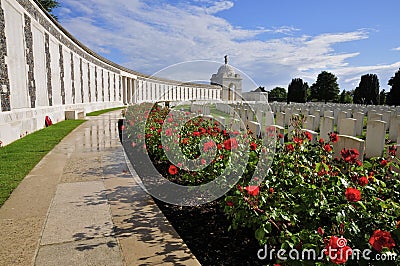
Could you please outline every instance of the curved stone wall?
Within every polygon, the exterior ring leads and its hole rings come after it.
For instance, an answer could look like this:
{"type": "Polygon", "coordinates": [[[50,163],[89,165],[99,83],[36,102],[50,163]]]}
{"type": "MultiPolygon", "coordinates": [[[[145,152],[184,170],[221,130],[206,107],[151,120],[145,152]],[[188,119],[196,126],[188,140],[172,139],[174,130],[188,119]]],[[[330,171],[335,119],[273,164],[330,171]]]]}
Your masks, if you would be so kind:
{"type": "Polygon", "coordinates": [[[5,145],[27,134],[44,127],[44,119],[48,114],[55,123],[64,120],[66,111],[75,110],[87,112],[129,104],[162,100],[179,101],[200,98],[221,99],[221,88],[216,86],[179,82],[152,77],[128,69],[112,62],[96,54],[78,41],[32,0],[0,0],[0,141],[5,145]]]}

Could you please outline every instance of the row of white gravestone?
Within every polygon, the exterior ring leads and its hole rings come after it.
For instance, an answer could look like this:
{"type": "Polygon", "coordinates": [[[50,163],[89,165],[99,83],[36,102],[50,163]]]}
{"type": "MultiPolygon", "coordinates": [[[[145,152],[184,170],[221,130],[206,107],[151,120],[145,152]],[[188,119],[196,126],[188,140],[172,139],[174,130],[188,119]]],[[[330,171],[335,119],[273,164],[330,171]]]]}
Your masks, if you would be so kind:
{"type": "Polygon", "coordinates": [[[190,111],[193,113],[206,115],[210,115],[211,111],[211,107],[210,104],[198,104],[192,103],[190,107],[190,111]]]}
{"type": "MultiPolygon", "coordinates": [[[[365,144],[365,154],[367,158],[382,156],[384,150],[387,128],[387,122],[381,120],[367,120],[367,126],[365,144]]],[[[356,136],[361,136],[362,134],[364,120],[364,116],[358,116],[357,114],[356,118],[340,118],[338,125],[338,129],[339,135],[351,137],[350,140],[343,140],[346,145],[353,144],[351,148],[360,148],[364,141],[361,139],[356,138],[356,136]]],[[[330,132],[334,132],[334,117],[322,117],[319,119],[320,138],[327,140],[330,132]]],[[[392,116],[389,131],[389,137],[393,142],[396,141],[397,145],[400,145],[400,115],[393,117],[392,116]]],[[[304,128],[312,132],[316,129],[314,116],[307,116],[304,128]]],[[[277,124],[279,124],[278,118],[281,119],[284,114],[277,115],[277,124]]]]}
{"type": "Polygon", "coordinates": [[[335,144],[338,148],[356,148],[361,153],[360,158],[364,153],[367,158],[382,156],[384,151],[386,135],[387,130],[389,130],[389,139],[393,141],[397,141],[397,145],[400,145],[400,115],[397,115],[397,110],[385,111],[384,115],[379,113],[383,110],[369,110],[367,114],[367,128],[365,141],[355,136],[362,136],[363,130],[365,113],[363,108],[346,111],[336,111],[337,116],[335,120],[335,110],[314,110],[314,115],[306,114],[307,112],[303,109],[296,108],[294,112],[291,108],[286,108],[284,112],[276,112],[274,121],[274,114],[271,112],[265,112],[257,110],[237,109],[236,111],[239,115],[241,120],[253,131],[260,132],[260,128],[271,125],[276,125],[283,128],[290,123],[290,118],[298,112],[305,114],[304,130],[307,130],[311,135],[313,139],[322,138],[326,140],[329,138],[329,133],[334,131],[334,126],[337,125],[337,131],[341,137],[339,143],[335,144]],[[315,131],[320,130],[319,136],[315,131]]]}

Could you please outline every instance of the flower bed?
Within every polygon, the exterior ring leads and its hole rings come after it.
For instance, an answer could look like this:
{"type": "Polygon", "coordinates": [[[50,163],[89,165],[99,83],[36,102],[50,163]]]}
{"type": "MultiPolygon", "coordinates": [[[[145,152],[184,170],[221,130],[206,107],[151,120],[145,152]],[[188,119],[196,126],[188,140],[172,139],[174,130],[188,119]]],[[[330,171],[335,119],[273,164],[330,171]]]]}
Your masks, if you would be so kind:
{"type": "MultiPolygon", "coordinates": [[[[265,147],[262,141],[237,131],[225,129],[217,122],[208,118],[191,118],[181,126],[178,118],[170,115],[167,108],[138,105],[128,109],[124,141],[133,147],[138,159],[147,153],[158,171],[169,180],[180,185],[193,186],[207,183],[223,175],[228,184],[230,175],[236,175],[238,182],[219,200],[221,206],[230,222],[229,230],[241,228],[252,230],[261,247],[285,250],[285,254],[272,254],[271,258],[275,263],[288,264],[353,264],[368,263],[367,258],[361,255],[357,257],[358,251],[370,250],[368,258],[375,258],[378,254],[387,256],[391,253],[398,253],[400,240],[399,220],[400,216],[400,182],[397,174],[391,170],[395,165],[394,148],[389,149],[389,158],[376,158],[362,162],[358,160],[358,151],[353,149],[341,151],[341,158],[333,158],[333,143],[339,140],[336,134],[331,134],[329,140],[320,140],[315,144],[311,144],[311,137],[300,130],[302,123],[302,117],[293,118],[293,142],[282,145],[277,141],[275,156],[270,166],[258,183],[252,181],[258,161],[270,147],[265,147]],[[233,154],[239,150],[247,151],[238,162],[245,162],[245,168],[241,171],[230,170],[227,176],[225,170],[230,168],[233,154]],[[300,255],[309,250],[313,250],[318,256],[305,258],[300,255]],[[170,160],[168,154],[183,154],[173,164],[170,160]],[[188,163],[193,163],[196,171],[191,170],[188,163]],[[164,136],[169,142],[163,141],[164,136]]],[[[396,262],[381,261],[382,265],[396,262]]],[[[277,135],[278,140],[284,136],[277,135]]],[[[380,264],[375,260],[374,265],[380,264]]],[[[254,254],[255,261],[258,254],[254,254]]]]}

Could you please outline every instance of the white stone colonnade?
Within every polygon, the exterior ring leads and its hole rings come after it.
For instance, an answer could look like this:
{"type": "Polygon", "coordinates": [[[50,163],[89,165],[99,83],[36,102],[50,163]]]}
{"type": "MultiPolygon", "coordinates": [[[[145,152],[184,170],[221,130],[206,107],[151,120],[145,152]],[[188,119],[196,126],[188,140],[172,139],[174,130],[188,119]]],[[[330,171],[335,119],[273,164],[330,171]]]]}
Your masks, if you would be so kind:
{"type": "Polygon", "coordinates": [[[46,115],[50,117],[54,123],[61,121],[69,117],[77,117],[73,113],[85,113],[108,108],[144,102],[169,101],[178,101],[196,99],[221,99],[221,87],[217,86],[191,83],[185,83],[152,77],[123,67],[100,56],[92,51],[77,40],[32,0],[0,0],[0,141],[5,145],[21,137],[44,127],[44,122],[46,115]]]}

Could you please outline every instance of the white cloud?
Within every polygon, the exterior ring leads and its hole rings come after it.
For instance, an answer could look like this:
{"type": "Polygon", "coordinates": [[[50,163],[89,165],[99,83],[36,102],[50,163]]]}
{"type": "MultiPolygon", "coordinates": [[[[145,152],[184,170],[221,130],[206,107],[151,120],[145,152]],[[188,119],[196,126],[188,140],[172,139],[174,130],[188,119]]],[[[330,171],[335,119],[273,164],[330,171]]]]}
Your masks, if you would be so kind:
{"type": "Polygon", "coordinates": [[[396,48],[391,49],[395,51],[400,51],[400,47],[396,47],[396,48]]]}
{"type": "Polygon", "coordinates": [[[335,53],[334,45],[346,42],[360,41],[368,38],[368,31],[362,29],[349,32],[323,34],[312,36],[298,34],[300,30],[292,26],[272,27],[268,28],[262,27],[252,29],[237,27],[216,15],[216,13],[233,8],[234,3],[230,1],[197,0],[193,2],[173,5],[161,1],[123,0],[87,0],[84,5],[80,0],[64,0],[62,4],[66,10],[60,16],[61,23],[84,44],[107,57],[117,51],[120,56],[118,63],[140,72],[151,74],[169,65],[190,60],[210,60],[222,62],[225,54],[230,55],[230,62],[268,88],[271,83],[286,87],[293,77],[301,77],[312,83],[320,71],[328,69],[340,76],[340,82],[352,81],[356,76],[365,71],[392,71],[398,63],[378,67],[370,66],[354,68],[348,65],[348,60],[359,55],[357,51],[335,53]],[[276,33],[286,34],[286,37],[276,38],[276,33]],[[263,40],[257,37],[263,34],[263,40]],[[74,13],[66,11],[74,9],[74,13]]]}
{"type": "Polygon", "coordinates": [[[230,1],[220,1],[215,3],[211,6],[206,8],[206,12],[209,14],[215,14],[222,11],[227,10],[233,7],[234,5],[234,3],[230,1]]]}

